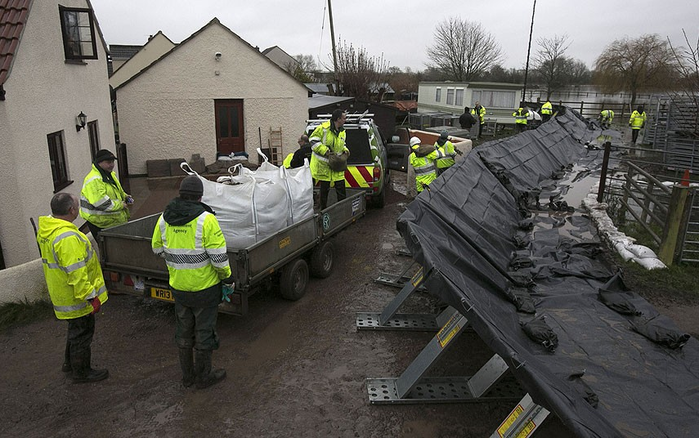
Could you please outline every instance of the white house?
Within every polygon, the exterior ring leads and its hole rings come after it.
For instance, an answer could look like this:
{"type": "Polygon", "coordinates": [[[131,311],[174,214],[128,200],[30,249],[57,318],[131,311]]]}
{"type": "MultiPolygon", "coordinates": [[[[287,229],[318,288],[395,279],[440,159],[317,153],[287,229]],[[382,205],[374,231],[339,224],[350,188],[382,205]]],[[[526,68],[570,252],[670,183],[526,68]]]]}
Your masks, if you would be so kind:
{"type": "Polygon", "coordinates": [[[147,174],[147,161],[175,158],[189,159],[193,154],[199,154],[209,163],[214,161],[218,153],[225,154],[247,152],[253,158],[257,147],[268,148],[280,139],[271,133],[281,131],[281,157],[297,148],[296,139],[303,132],[308,111],[307,97],[309,90],[277,65],[214,18],[213,20],[150,65],[116,88],[121,142],[127,145],[130,175],[147,174]]]}
{"type": "Polygon", "coordinates": [[[480,102],[487,110],[486,118],[502,123],[514,123],[511,113],[519,106],[523,85],[519,84],[476,82],[426,82],[419,82],[418,99],[418,112],[424,113],[431,112],[442,112],[457,115],[462,114],[466,106],[473,108],[476,102],[480,102]]]}
{"type": "MultiPolygon", "coordinates": [[[[79,195],[84,177],[89,171],[94,152],[102,148],[115,149],[107,70],[106,46],[89,0],[15,0],[0,2],[0,119],[0,139],[2,151],[0,162],[0,268],[15,266],[39,258],[39,253],[30,219],[50,213],[50,200],[55,192],[66,192],[79,195]],[[77,117],[85,114],[86,126],[80,126],[77,117]]],[[[80,226],[84,222],[79,218],[75,223],[80,226]]]]}

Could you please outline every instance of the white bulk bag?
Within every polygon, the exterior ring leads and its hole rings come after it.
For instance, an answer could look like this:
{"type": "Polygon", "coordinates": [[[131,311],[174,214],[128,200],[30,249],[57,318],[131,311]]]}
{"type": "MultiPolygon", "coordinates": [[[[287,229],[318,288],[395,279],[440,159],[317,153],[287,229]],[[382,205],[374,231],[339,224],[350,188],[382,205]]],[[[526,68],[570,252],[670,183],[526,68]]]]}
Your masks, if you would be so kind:
{"type": "Polygon", "coordinates": [[[240,173],[254,176],[256,178],[263,178],[271,180],[284,186],[287,192],[289,209],[287,225],[297,223],[313,215],[313,181],[308,160],[304,159],[304,166],[293,169],[287,169],[284,167],[278,167],[270,163],[262,151],[258,148],[257,153],[265,159],[257,170],[252,170],[245,168],[240,168],[240,173]]]}
{"type": "Polygon", "coordinates": [[[231,177],[232,185],[213,182],[202,177],[192,170],[186,163],[182,163],[181,168],[191,175],[195,175],[202,181],[204,188],[202,202],[208,205],[216,212],[216,216],[225,237],[228,249],[242,249],[250,246],[272,235],[287,226],[288,206],[288,197],[284,186],[268,179],[258,178],[245,174],[231,177]]]}

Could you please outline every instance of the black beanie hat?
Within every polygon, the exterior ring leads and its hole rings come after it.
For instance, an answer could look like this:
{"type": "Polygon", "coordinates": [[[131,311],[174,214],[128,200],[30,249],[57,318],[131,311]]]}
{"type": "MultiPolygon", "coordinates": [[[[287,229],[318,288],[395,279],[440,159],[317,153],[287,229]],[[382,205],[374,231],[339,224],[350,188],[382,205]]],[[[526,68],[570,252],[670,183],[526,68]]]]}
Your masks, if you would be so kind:
{"type": "Polygon", "coordinates": [[[192,175],[188,175],[190,176],[185,177],[180,185],[179,192],[180,195],[185,194],[193,195],[201,197],[203,194],[203,184],[199,177],[192,175]]]}
{"type": "Polygon", "coordinates": [[[97,163],[108,160],[116,160],[116,158],[112,152],[108,150],[104,149],[100,149],[95,155],[95,163],[97,163]]]}

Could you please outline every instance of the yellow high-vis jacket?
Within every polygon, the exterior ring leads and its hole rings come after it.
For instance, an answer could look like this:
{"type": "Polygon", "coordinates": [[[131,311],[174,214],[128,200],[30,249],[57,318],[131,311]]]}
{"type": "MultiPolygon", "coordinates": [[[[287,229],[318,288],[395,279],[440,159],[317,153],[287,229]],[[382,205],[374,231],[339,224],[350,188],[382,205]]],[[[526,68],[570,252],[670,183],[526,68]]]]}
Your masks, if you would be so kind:
{"type": "Polygon", "coordinates": [[[80,216],[94,225],[100,228],[106,228],[122,224],[127,222],[130,216],[130,211],[123,204],[128,196],[123,189],[114,172],[110,173],[116,184],[116,185],[111,184],[104,181],[101,174],[93,163],[92,169],[84,179],[80,197],[80,216]]]}
{"type": "Polygon", "coordinates": [[[153,233],[152,240],[152,249],[155,254],[165,258],[169,274],[169,283],[172,288],[182,291],[193,292],[199,291],[215,285],[232,274],[226,248],[226,242],[216,217],[208,212],[204,212],[187,223],[182,225],[169,225],[161,214],[153,233]]]}
{"type": "Polygon", "coordinates": [[[349,152],[349,149],[345,146],[346,132],[343,130],[336,134],[330,127],[331,121],[327,121],[318,126],[313,132],[309,138],[312,151],[310,165],[312,176],[315,180],[330,181],[340,181],[345,179],[345,171],[331,171],[328,159],[325,155],[329,151],[339,154],[345,151],[349,152]]]}
{"type": "Polygon", "coordinates": [[[37,241],[39,245],[43,264],[44,275],[56,317],[61,320],[78,318],[92,313],[94,307],[87,301],[98,297],[101,303],[107,302],[108,296],[99,260],[89,240],[73,223],[50,216],[40,216],[38,224],[37,241]]]}
{"type": "Polygon", "coordinates": [[[447,140],[444,144],[440,146],[436,141],[434,147],[441,152],[442,156],[436,160],[436,164],[437,168],[441,169],[445,169],[450,167],[454,165],[455,161],[456,153],[455,148],[452,142],[447,140]]]}

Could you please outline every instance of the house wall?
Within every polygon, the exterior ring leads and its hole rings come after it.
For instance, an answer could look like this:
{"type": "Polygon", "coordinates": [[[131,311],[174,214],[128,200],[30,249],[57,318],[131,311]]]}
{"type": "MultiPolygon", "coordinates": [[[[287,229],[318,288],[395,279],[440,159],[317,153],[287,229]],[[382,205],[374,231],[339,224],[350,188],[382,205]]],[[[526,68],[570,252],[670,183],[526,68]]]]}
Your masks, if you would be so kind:
{"type": "Polygon", "coordinates": [[[262,147],[268,147],[269,129],[283,128],[283,156],[297,149],[296,139],[304,131],[307,114],[307,89],[260,53],[217,22],[212,22],[190,39],[182,43],[165,57],[116,90],[120,127],[120,138],[127,146],[130,174],[147,174],[146,160],[174,158],[190,159],[192,154],[201,154],[207,164],[215,162],[217,152],[214,110],[214,99],[243,99],[245,149],[252,159],[256,157],[255,148],[260,147],[259,128],[262,136],[262,147]],[[222,52],[220,60],[216,61],[214,52],[222,52]]]}
{"type": "Polygon", "coordinates": [[[147,43],[144,47],[131,58],[125,62],[113,63],[114,72],[109,79],[109,84],[115,88],[117,87],[170,50],[176,45],[159,32],[151,39],[147,43]]]}
{"type": "Polygon", "coordinates": [[[487,109],[486,121],[494,121],[505,124],[514,124],[512,113],[518,106],[521,95],[521,86],[517,84],[489,83],[421,82],[419,86],[418,105],[418,112],[443,112],[458,115],[462,113],[465,106],[472,108],[477,100],[487,109]],[[447,105],[447,93],[449,89],[464,90],[463,104],[456,105],[456,98],[453,104],[447,105]],[[436,88],[441,88],[441,96],[440,103],[436,101],[436,88]],[[494,102],[489,101],[490,96],[494,102]],[[485,94],[488,98],[482,98],[485,94]]]}
{"type": "MultiPolygon", "coordinates": [[[[98,121],[100,143],[102,147],[114,150],[114,136],[107,76],[107,65],[105,49],[96,28],[98,60],[88,60],[83,64],[66,64],[64,55],[57,1],[44,0],[33,2],[21,40],[16,52],[12,70],[4,86],[7,92],[5,101],[0,101],[0,138],[2,142],[2,158],[0,162],[0,239],[7,267],[14,266],[37,258],[39,255],[29,218],[50,214],[50,200],[54,193],[48,147],[47,134],[63,130],[67,159],[68,175],[74,182],[61,191],[79,195],[84,176],[89,172],[91,163],[88,134],[85,129],[76,133],[75,118],[81,111],[88,116],[88,121],[98,121]]],[[[87,8],[87,2],[83,0],[61,0],[60,5],[87,8]]],[[[84,221],[77,219],[76,224],[81,225],[84,221]]]]}
{"type": "Polygon", "coordinates": [[[463,113],[464,106],[472,107],[472,91],[469,87],[469,83],[449,83],[445,82],[435,83],[430,83],[420,82],[418,92],[418,104],[420,112],[434,111],[451,113],[457,115],[463,113]],[[463,102],[458,104],[454,103],[447,105],[447,89],[462,90],[464,94],[463,102]],[[436,99],[436,90],[441,88],[441,97],[439,103],[436,99]]]}

